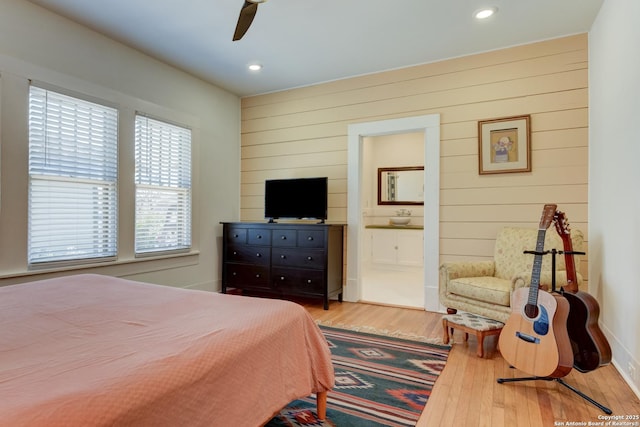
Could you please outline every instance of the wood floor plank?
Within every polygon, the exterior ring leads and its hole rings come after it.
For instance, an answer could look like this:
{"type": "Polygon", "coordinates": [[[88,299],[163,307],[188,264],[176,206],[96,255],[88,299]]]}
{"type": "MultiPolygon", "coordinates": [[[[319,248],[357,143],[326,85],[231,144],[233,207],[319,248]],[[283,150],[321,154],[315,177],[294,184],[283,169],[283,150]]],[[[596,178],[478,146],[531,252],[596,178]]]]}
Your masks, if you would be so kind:
{"type": "MultiPolygon", "coordinates": [[[[496,378],[499,378],[503,376],[504,363],[498,363],[492,358],[492,362],[493,369],[488,376],[486,380],[485,387],[493,389],[493,400],[490,408],[491,412],[491,416],[492,426],[501,427],[512,424],[509,422],[505,422],[505,388],[497,382],[496,378]]],[[[485,414],[482,411],[480,418],[485,414]]]]}
{"type": "Polygon", "coordinates": [[[528,414],[528,421],[529,425],[543,425],[540,404],[538,399],[537,388],[533,387],[527,387],[526,391],[528,414]]]}
{"type": "MultiPolygon", "coordinates": [[[[476,354],[477,341],[472,335],[466,343],[461,332],[456,331],[446,366],[437,381],[421,417],[416,427],[485,426],[549,427],[561,422],[598,422],[598,416],[605,414],[598,408],[555,381],[537,381],[497,384],[497,378],[510,378],[527,375],[509,367],[500,354],[495,337],[488,337],[485,341],[485,358],[478,358],[476,354]]],[[[317,321],[340,327],[365,327],[388,333],[416,336],[442,342],[441,314],[419,310],[368,304],[331,301],[329,310],[324,310],[317,301],[299,301],[317,321]]],[[[640,414],[640,401],[612,364],[584,374],[573,369],[563,380],[611,409],[614,414],[629,415],[640,414]]]]}
{"type": "Polygon", "coordinates": [[[554,417],[549,393],[543,389],[539,388],[536,388],[538,404],[540,409],[541,417],[541,424],[545,426],[551,426],[555,424],[553,423],[559,420],[554,417]]]}
{"type": "MultiPolygon", "coordinates": [[[[446,393],[441,393],[434,387],[433,393],[438,394],[438,400],[444,403],[439,411],[443,413],[443,415],[440,425],[453,425],[456,418],[462,419],[463,412],[459,410],[462,405],[461,399],[465,398],[461,391],[464,381],[464,374],[468,360],[467,358],[461,357],[459,352],[452,354],[450,352],[450,360],[454,362],[451,366],[455,366],[452,373],[446,377],[451,380],[451,385],[446,393]]],[[[438,424],[427,422],[427,426],[435,426],[438,424]]],[[[430,421],[428,416],[426,421],[430,421]]]]}

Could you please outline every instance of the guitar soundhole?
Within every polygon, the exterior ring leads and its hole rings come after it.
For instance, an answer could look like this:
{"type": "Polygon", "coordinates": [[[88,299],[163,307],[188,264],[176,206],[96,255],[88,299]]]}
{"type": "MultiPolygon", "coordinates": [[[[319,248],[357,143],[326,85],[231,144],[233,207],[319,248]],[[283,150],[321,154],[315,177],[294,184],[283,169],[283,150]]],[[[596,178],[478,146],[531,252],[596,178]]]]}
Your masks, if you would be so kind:
{"type": "Polygon", "coordinates": [[[524,310],[525,314],[528,318],[533,319],[537,317],[539,312],[538,310],[538,306],[533,304],[526,304],[524,308],[524,310]]]}

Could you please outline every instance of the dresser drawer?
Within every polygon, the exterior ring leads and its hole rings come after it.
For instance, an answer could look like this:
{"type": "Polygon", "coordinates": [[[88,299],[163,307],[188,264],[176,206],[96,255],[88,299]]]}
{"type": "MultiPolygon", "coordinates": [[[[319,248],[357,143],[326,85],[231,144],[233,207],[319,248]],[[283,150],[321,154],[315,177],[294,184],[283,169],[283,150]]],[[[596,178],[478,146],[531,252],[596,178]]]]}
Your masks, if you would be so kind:
{"type": "Polygon", "coordinates": [[[229,231],[226,235],[226,242],[229,244],[246,244],[247,238],[247,229],[238,227],[230,227],[229,231]]]}
{"type": "Polygon", "coordinates": [[[264,289],[269,288],[269,267],[252,266],[240,264],[228,263],[225,266],[227,274],[227,287],[250,288],[260,288],[264,289]]]}
{"type": "Polygon", "coordinates": [[[310,270],[289,268],[273,267],[271,276],[273,288],[296,293],[311,293],[315,294],[323,292],[325,285],[325,278],[324,271],[320,270],[310,270]]]}
{"type": "Polygon", "coordinates": [[[252,264],[262,266],[269,266],[271,258],[271,251],[270,247],[242,245],[229,245],[226,249],[226,261],[229,262],[252,264]]]}
{"type": "Polygon", "coordinates": [[[297,244],[297,231],[292,229],[273,229],[272,232],[272,247],[295,247],[297,244]]]}
{"type": "Polygon", "coordinates": [[[298,231],[297,236],[297,247],[314,248],[323,248],[325,245],[325,236],[324,231],[320,230],[308,230],[304,229],[298,231]]]}
{"type": "Polygon", "coordinates": [[[320,250],[314,250],[303,248],[272,248],[272,262],[273,266],[286,267],[296,267],[318,269],[323,269],[325,265],[325,261],[326,257],[324,251],[320,250]]]}
{"type": "Polygon", "coordinates": [[[248,228],[247,231],[247,244],[252,245],[271,246],[271,230],[264,229],[258,228],[248,228]]]}

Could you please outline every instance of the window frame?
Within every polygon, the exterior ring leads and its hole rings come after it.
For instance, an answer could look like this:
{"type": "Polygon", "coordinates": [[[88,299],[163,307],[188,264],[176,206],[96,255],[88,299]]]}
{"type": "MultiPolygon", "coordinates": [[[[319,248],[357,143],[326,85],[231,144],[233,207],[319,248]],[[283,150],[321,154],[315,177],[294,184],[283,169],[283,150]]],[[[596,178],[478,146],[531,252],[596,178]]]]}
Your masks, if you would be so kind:
{"type": "Polygon", "coordinates": [[[193,127],[168,119],[140,111],[135,111],[133,121],[134,131],[133,140],[134,166],[133,170],[134,178],[133,186],[134,202],[134,222],[133,253],[135,258],[143,258],[176,255],[188,253],[192,253],[194,245],[194,220],[193,216],[194,208],[193,194],[194,188],[194,163],[193,159],[194,147],[194,132],[193,127]],[[180,130],[189,134],[187,154],[182,153],[184,158],[188,159],[186,166],[188,177],[188,187],[181,187],[144,183],[139,183],[138,142],[138,119],[144,119],[147,123],[154,122],[158,125],[180,130]],[[171,247],[156,249],[139,250],[138,245],[139,220],[140,218],[138,193],[140,189],[152,191],[171,192],[175,194],[186,194],[185,198],[186,210],[181,217],[185,219],[181,232],[187,236],[185,241],[180,239],[182,244],[171,247]]]}
{"type": "MultiPolygon", "coordinates": [[[[119,248],[119,221],[120,217],[119,194],[119,185],[120,173],[119,166],[120,144],[120,122],[121,110],[113,103],[105,100],[40,82],[30,81],[27,93],[27,104],[28,108],[27,117],[28,155],[27,159],[28,187],[27,201],[28,205],[27,232],[27,247],[26,262],[28,270],[38,270],[56,267],[75,266],[83,266],[87,264],[100,264],[117,260],[119,248]],[[112,115],[113,125],[109,133],[112,154],[108,157],[111,164],[113,175],[111,180],[91,179],[76,172],[76,176],[70,177],[63,173],[53,174],[32,172],[32,152],[34,141],[32,134],[32,89],[45,91],[45,98],[50,92],[56,96],[67,97],[82,103],[93,104],[104,108],[104,111],[112,115]],[[34,188],[32,184],[36,181],[54,183],[74,183],[92,186],[94,192],[102,186],[111,187],[112,196],[110,200],[111,230],[108,234],[112,249],[108,255],[101,255],[99,251],[87,256],[40,260],[34,259],[32,254],[33,224],[32,209],[34,201],[32,192],[34,188]]],[[[47,121],[47,106],[43,110],[43,123],[47,121]]],[[[94,248],[100,246],[99,241],[105,239],[98,239],[93,241],[94,248]]],[[[76,140],[75,148],[82,147],[76,140]]],[[[94,232],[105,226],[94,227],[94,232]]],[[[41,142],[46,145],[45,137],[43,136],[41,142]]],[[[95,214],[95,209],[86,211],[95,214]]],[[[45,132],[46,122],[41,131],[45,132]]],[[[74,159],[83,158],[77,155],[74,159]]],[[[94,208],[96,203],[94,199],[94,208]]]]}

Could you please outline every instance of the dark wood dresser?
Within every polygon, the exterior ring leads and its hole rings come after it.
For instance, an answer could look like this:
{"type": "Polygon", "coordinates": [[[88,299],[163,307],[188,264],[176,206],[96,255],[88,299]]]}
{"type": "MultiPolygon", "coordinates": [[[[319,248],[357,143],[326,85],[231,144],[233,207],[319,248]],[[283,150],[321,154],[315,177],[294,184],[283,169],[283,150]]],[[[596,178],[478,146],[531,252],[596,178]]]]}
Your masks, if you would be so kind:
{"type": "Polygon", "coordinates": [[[248,294],[263,294],[284,298],[295,296],[322,298],[325,310],[329,309],[329,299],[336,296],[342,302],[343,270],[343,237],[345,225],[341,224],[315,224],[223,222],[222,292],[226,293],[231,289],[244,290],[248,294]]]}

